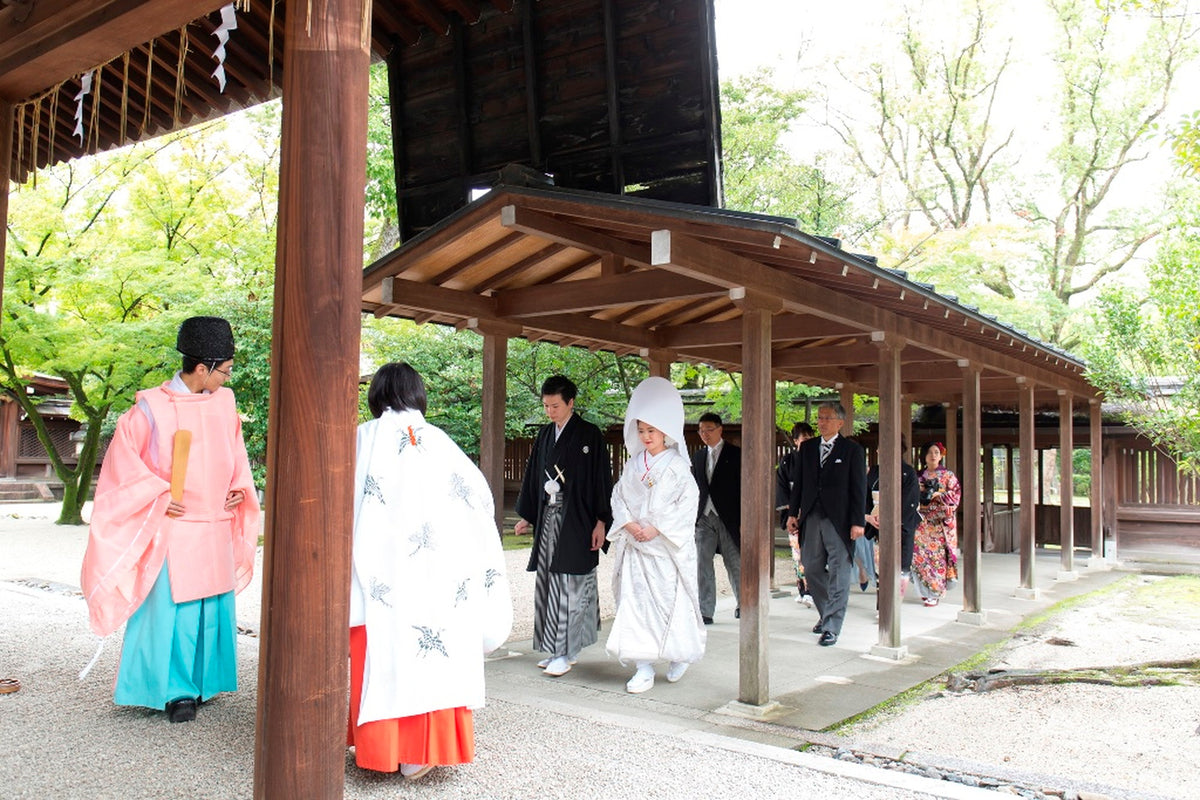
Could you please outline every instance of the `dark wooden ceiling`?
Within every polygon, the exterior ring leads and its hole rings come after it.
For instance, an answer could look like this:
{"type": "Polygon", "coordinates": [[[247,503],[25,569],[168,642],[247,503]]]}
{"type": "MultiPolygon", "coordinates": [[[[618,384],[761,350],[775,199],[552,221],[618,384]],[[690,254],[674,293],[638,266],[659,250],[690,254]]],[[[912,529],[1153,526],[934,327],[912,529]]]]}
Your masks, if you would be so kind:
{"type": "MultiPolygon", "coordinates": [[[[213,76],[220,10],[226,0],[0,0],[0,97],[17,107],[17,136],[13,154],[13,177],[22,181],[31,169],[116,147],[226,114],[277,96],[281,86],[283,20],[289,6],[302,8],[304,4],[251,0],[237,11],[237,26],[226,47],[225,70],[228,82],[222,94],[213,76]],[[76,101],[83,73],[99,68],[92,96],[84,101],[84,142],[74,136],[76,101]]],[[[445,36],[455,24],[474,24],[487,12],[511,12],[514,0],[374,0],[371,49],[378,59],[397,48],[416,44],[424,37],[445,36]]]]}
{"type": "Polygon", "coordinates": [[[553,188],[502,186],[369,266],[364,277],[364,311],[558,343],[740,370],[742,363],[742,294],[779,299],[772,332],[772,368],[775,378],[878,395],[879,335],[903,337],[908,343],[902,352],[902,393],[909,402],[938,404],[962,394],[965,365],[981,367],[981,398],[989,406],[1014,407],[1020,380],[1036,385],[1035,400],[1042,408],[1057,409],[1059,389],[1084,398],[1094,396],[1080,361],[902,274],[840,249],[835,242],[803,234],[791,220],[633,198],[553,188]]]}
{"type": "MultiPolygon", "coordinates": [[[[701,0],[373,0],[372,57],[388,61],[401,236],[405,240],[468,202],[473,189],[496,183],[499,170],[513,163],[553,176],[558,185],[719,206],[719,120],[711,1],[701,0]]],[[[304,4],[251,0],[239,9],[225,49],[223,93],[213,77],[221,1],[163,0],[0,0],[0,97],[15,105],[16,123],[10,175],[22,182],[37,168],[155,136],[268,100],[280,93],[285,13],[304,4]],[[77,136],[77,97],[85,72],[94,74],[91,93],[83,99],[81,136],[77,136]]]]}

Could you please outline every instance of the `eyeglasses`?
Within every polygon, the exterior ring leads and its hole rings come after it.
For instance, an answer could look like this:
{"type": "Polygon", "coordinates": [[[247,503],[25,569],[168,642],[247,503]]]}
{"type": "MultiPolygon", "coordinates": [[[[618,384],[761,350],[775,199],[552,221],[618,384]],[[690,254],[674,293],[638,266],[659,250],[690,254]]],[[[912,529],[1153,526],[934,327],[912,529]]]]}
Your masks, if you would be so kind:
{"type": "Polygon", "coordinates": [[[216,367],[212,367],[210,371],[219,373],[223,375],[227,378],[231,379],[232,375],[232,368],[228,371],[216,367]]]}

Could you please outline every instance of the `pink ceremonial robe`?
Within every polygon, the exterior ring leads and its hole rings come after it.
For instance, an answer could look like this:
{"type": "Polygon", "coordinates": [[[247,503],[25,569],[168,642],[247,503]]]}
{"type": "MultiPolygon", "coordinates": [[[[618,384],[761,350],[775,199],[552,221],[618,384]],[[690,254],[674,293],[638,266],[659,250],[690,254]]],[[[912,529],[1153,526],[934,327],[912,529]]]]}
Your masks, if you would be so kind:
{"type": "Polygon", "coordinates": [[[165,561],[168,565],[173,599],[178,603],[244,589],[252,577],[259,526],[260,511],[232,391],[223,387],[206,394],[178,393],[164,385],[137,393],[151,410],[154,424],[137,405],[121,416],[106,454],[97,486],[81,579],[91,627],[101,637],[112,633],[132,615],[150,592],[165,561]],[[175,519],[167,517],[175,431],[191,430],[192,437],[182,503],[187,513],[175,519]],[[228,491],[241,489],[245,500],[231,511],[223,509],[228,491]]]}

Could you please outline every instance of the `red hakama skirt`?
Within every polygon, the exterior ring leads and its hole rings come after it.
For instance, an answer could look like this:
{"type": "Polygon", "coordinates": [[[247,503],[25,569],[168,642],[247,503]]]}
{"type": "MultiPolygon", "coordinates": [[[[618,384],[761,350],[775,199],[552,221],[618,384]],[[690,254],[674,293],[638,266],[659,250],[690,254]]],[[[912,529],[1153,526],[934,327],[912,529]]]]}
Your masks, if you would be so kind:
{"type": "Polygon", "coordinates": [[[358,712],[360,707],[367,638],[365,625],[350,628],[350,694],[348,744],[355,747],[355,761],[360,768],[383,772],[396,772],[401,764],[455,765],[472,762],[474,756],[473,712],[465,707],[443,709],[405,717],[374,721],[358,725],[358,712]]]}

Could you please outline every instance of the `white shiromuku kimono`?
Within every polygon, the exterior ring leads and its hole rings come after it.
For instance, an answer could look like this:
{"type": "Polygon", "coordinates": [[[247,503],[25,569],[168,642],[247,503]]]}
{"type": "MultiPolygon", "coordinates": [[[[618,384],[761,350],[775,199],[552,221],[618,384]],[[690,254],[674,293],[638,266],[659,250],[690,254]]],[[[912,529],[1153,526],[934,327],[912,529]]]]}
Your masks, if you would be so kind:
{"type": "Polygon", "coordinates": [[[707,636],[699,608],[695,522],[699,493],[687,457],[680,452],[684,411],[676,389],[663,378],[651,378],[637,386],[626,414],[625,437],[630,456],[612,496],[613,523],[607,537],[613,544],[613,588],[617,609],[605,650],[622,661],[665,661],[693,663],[702,658],[707,636]],[[649,456],[637,435],[638,419],[666,433],[668,447],[656,456],[649,456]],[[632,521],[655,527],[661,534],[646,542],[638,542],[623,526],[632,521]]]}
{"type": "Polygon", "coordinates": [[[478,468],[441,429],[427,423],[420,412],[387,410],[378,418],[360,425],[358,432],[350,626],[367,625],[367,644],[359,724],[457,707],[476,708],[484,706],[484,655],[504,643],[512,628],[512,605],[490,488],[478,468]]]}

